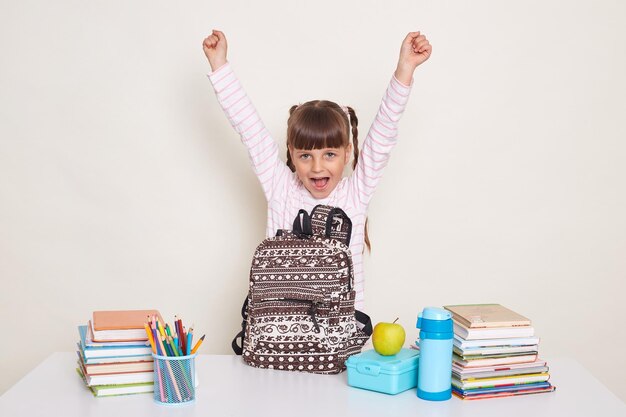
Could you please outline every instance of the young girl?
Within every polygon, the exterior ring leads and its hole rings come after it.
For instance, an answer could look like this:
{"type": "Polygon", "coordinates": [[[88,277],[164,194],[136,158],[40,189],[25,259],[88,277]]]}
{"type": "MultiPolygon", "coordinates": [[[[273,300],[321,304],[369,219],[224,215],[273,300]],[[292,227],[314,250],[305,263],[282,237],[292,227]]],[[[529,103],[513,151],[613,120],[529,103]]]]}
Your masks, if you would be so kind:
{"type": "Polygon", "coordinates": [[[418,32],[410,32],[402,42],[396,70],[389,84],[375,119],[364,141],[360,153],[358,145],[358,120],[353,109],[326,100],[317,100],[292,106],[287,124],[287,164],[279,158],[278,147],[263,124],[227,60],[227,40],[222,32],[215,30],[203,41],[203,49],[213,71],[208,76],[215,90],[218,100],[230,122],[247,148],[256,174],[260,181],[268,203],[267,226],[266,232],[268,237],[274,236],[278,229],[291,229],[299,208],[310,212],[318,203],[342,208],[353,222],[350,248],[353,258],[356,296],[355,307],[362,310],[364,301],[363,256],[364,244],[369,245],[366,228],[367,210],[373,193],[382,175],[382,171],[397,140],[397,126],[409,97],[414,69],[430,57],[432,48],[427,39],[418,32]],[[351,159],[353,154],[353,174],[343,179],[344,167],[351,159]]]}

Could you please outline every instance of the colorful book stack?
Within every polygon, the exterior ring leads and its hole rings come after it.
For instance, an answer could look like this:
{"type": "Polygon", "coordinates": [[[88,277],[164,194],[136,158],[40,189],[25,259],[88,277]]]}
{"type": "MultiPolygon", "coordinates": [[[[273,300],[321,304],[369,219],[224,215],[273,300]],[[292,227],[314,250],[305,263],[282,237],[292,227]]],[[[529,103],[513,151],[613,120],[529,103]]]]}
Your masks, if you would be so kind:
{"type": "Polygon", "coordinates": [[[144,326],[148,316],[161,316],[157,310],[130,310],[128,311],[95,311],[87,325],[78,326],[80,338],[78,345],[78,366],[77,371],[89,389],[98,397],[128,394],[154,392],[154,385],[152,349],[149,343],[144,326]]]}
{"type": "Polygon", "coordinates": [[[451,305],[443,307],[452,313],[454,328],[452,376],[452,391],[457,397],[468,400],[551,392],[556,388],[549,381],[549,369],[546,362],[538,358],[539,338],[534,335],[534,330],[529,319],[498,304],[481,304],[477,305],[451,305]]]}

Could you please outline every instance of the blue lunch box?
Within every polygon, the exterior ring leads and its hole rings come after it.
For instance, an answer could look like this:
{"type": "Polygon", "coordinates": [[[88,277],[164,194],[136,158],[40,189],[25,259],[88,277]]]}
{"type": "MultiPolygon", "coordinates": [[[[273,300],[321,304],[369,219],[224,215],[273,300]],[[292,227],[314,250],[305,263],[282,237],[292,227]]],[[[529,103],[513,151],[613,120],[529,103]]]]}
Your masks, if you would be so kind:
{"type": "Polygon", "coordinates": [[[419,351],[412,349],[403,348],[396,355],[386,356],[380,355],[373,350],[368,350],[356,355],[350,356],[346,362],[348,383],[349,386],[390,394],[396,394],[417,386],[419,351]]]}

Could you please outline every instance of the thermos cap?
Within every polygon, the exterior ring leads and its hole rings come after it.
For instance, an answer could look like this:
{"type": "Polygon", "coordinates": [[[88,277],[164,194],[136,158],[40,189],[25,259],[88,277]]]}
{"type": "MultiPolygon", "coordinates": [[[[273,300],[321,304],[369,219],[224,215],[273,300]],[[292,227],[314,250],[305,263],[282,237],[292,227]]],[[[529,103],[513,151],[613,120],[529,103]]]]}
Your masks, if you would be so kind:
{"type": "Polygon", "coordinates": [[[445,337],[446,338],[450,336],[446,334],[453,332],[453,327],[452,316],[450,312],[444,309],[435,307],[426,307],[418,316],[416,328],[421,328],[422,332],[433,333],[443,333],[433,338],[445,337]]]}
{"type": "Polygon", "coordinates": [[[425,307],[423,312],[419,314],[423,319],[434,320],[444,320],[451,319],[452,315],[449,311],[442,308],[434,307],[425,307]]]}

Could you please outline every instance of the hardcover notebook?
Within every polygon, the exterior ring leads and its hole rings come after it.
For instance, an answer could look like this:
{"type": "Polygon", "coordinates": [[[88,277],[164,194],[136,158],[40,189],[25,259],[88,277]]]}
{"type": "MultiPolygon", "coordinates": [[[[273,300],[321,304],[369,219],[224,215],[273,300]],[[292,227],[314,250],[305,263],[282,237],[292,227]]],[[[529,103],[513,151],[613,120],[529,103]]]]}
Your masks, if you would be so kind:
{"type": "Polygon", "coordinates": [[[92,320],[90,323],[94,342],[105,341],[120,341],[139,340],[144,341],[148,339],[143,325],[148,321],[147,317],[155,314],[162,323],[162,318],[157,310],[120,310],[118,311],[94,311],[92,320]]]}
{"type": "Polygon", "coordinates": [[[153,382],[148,382],[128,384],[101,385],[97,386],[88,386],[86,377],[82,372],[80,368],[76,368],[76,371],[83,380],[88,389],[92,392],[95,397],[103,397],[129,394],[142,393],[149,393],[154,391],[154,387],[153,382]]]}
{"type": "Polygon", "coordinates": [[[521,346],[538,345],[540,341],[539,337],[510,338],[496,339],[489,339],[467,340],[463,339],[458,335],[454,335],[453,345],[461,349],[484,348],[491,347],[514,346],[521,346]]]}
{"type": "Polygon", "coordinates": [[[122,345],[120,346],[115,343],[100,343],[99,346],[87,346],[85,342],[88,331],[88,326],[78,326],[80,336],[80,340],[77,344],[78,349],[86,364],[109,362],[121,362],[143,360],[150,360],[152,351],[150,347],[145,340],[135,342],[131,345],[122,345]]]}
{"type": "Polygon", "coordinates": [[[534,336],[534,328],[531,326],[520,326],[498,327],[486,327],[478,328],[480,327],[468,328],[463,326],[453,319],[454,334],[465,340],[489,339],[514,338],[526,338],[534,336]]]}
{"type": "Polygon", "coordinates": [[[452,388],[452,393],[456,396],[464,400],[477,400],[481,399],[514,396],[551,392],[555,391],[556,387],[549,382],[545,381],[545,382],[532,383],[516,385],[509,387],[499,387],[483,388],[468,390],[461,390],[454,386],[452,388]]]}
{"type": "Polygon", "coordinates": [[[466,368],[461,366],[457,363],[453,362],[452,367],[452,371],[453,375],[461,379],[474,378],[483,378],[488,376],[511,375],[548,372],[548,368],[547,364],[544,360],[538,359],[536,361],[532,362],[514,364],[498,365],[486,366],[482,367],[466,368]]]}
{"type": "Polygon", "coordinates": [[[467,305],[452,305],[444,306],[444,308],[452,313],[454,320],[468,328],[514,327],[519,326],[531,326],[531,321],[527,318],[499,304],[469,304],[467,305]]]}
{"type": "Polygon", "coordinates": [[[536,374],[515,375],[501,376],[497,377],[474,379],[474,378],[463,380],[457,378],[453,376],[451,384],[460,390],[466,390],[499,387],[514,387],[517,385],[542,382],[548,381],[551,376],[547,373],[534,373],[536,374]]]}
{"type": "Polygon", "coordinates": [[[507,356],[493,357],[477,359],[464,359],[453,353],[452,359],[454,364],[464,368],[471,368],[492,366],[513,364],[520,363],[535,362],[537,359],[537,354],[507,356]]]}

